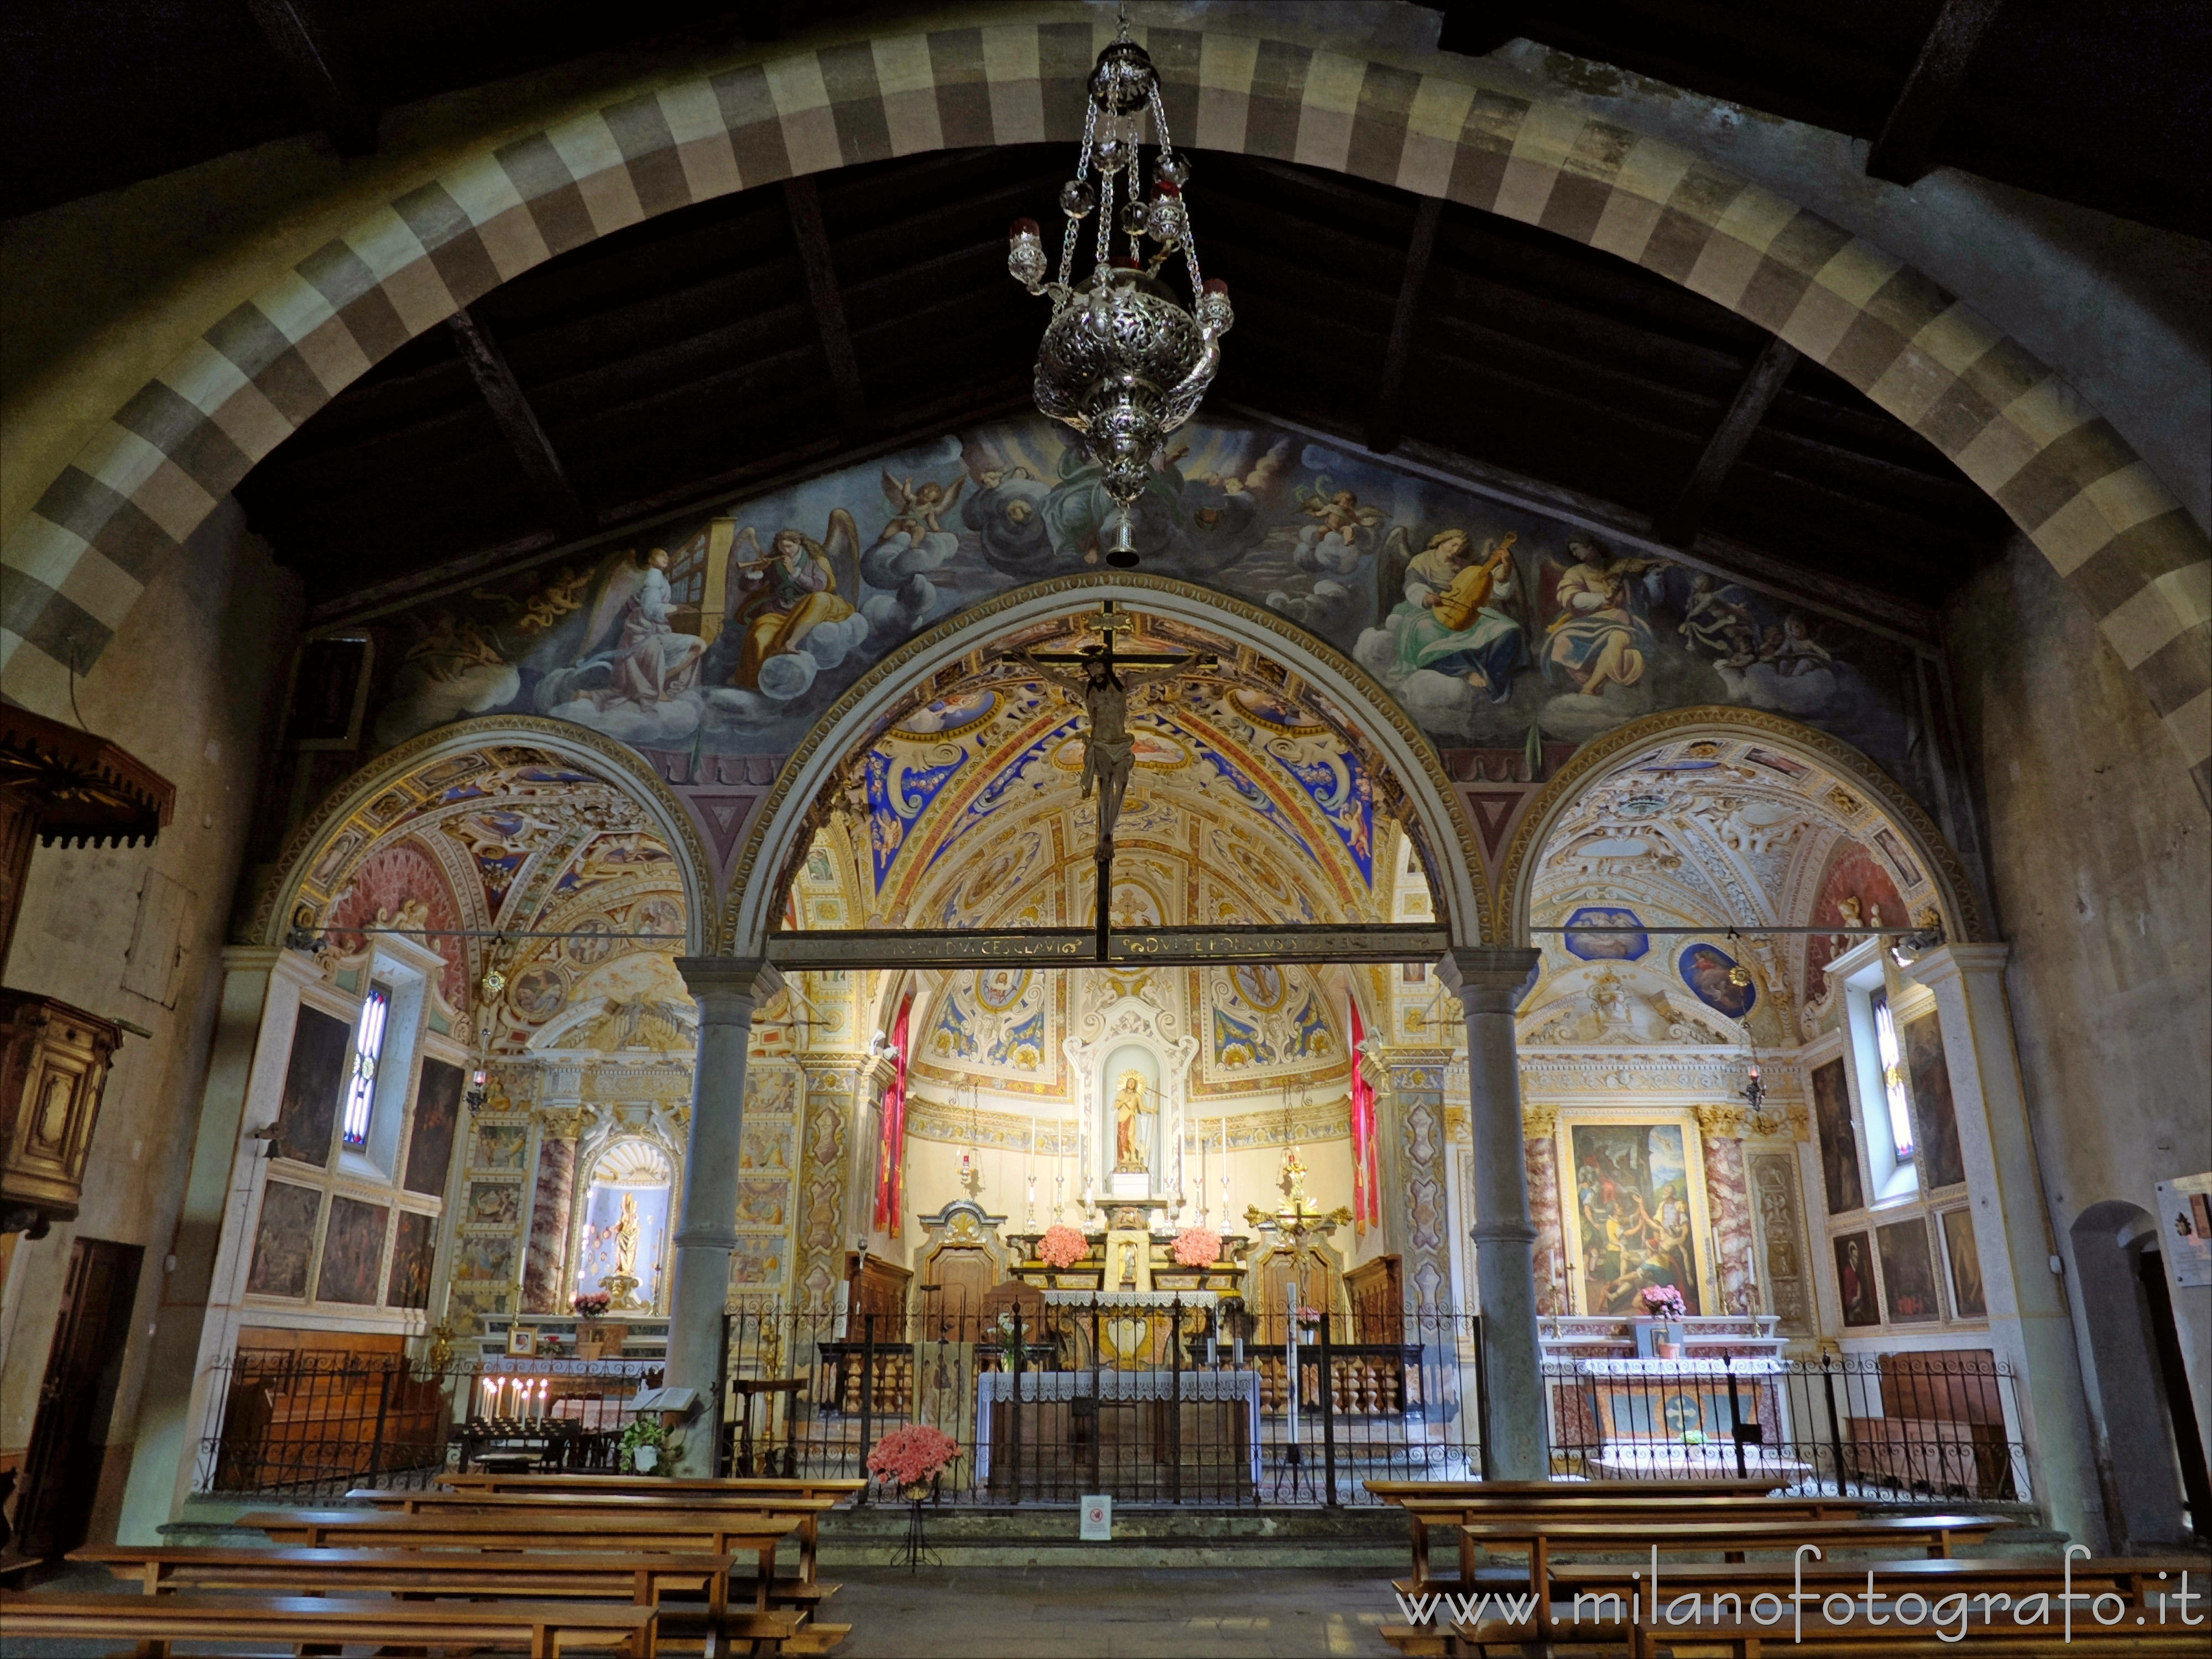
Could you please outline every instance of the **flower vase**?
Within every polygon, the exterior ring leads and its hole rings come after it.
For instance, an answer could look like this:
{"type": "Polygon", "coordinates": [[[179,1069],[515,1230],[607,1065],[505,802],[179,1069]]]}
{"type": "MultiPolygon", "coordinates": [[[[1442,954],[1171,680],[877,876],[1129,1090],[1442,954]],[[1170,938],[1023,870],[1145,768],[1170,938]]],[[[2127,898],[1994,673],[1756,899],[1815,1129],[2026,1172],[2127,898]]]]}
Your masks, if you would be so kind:
{"type": "Polygon", "coordinates": [[[1656,1336],[1652,1345],[1655,1356],[1661,1360],[1677,1360],[1681,1355],[1681,1343],[1656,1336]]]}

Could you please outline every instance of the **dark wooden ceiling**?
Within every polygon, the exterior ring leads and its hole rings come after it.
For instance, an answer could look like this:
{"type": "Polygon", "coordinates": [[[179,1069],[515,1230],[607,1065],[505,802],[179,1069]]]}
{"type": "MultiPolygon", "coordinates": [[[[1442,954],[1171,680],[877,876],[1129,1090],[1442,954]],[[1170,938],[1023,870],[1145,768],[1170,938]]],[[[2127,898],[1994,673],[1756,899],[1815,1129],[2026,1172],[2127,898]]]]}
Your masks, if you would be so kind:
{"type": "MultiPolygon", "coordinates": [[[[1928,165],[1950,164],[1992,179],[2200,236],[2207,234],[2212,100],[2206,70],[2212,10],[2198,0],[1455,0],[1449,4],[1421,7],[1442,14],[1443,49],[1479,54],[1519,36],[1575,56],[1867,140],[1874,173],[1909,181],[1928,165]]],[[[290,135],[319,131],[348,154],[374,149],[380,112],[425,98],[604,53],[649,56],[673,46],[725,48],[861,12],[886,16],[935,8],[839,0],[15,0],[0,13],[0,216],[15,215],[290,135]]],[[[1607,76],[1577,66],[1571,73],[1601,88],[1607,76]]]]}
{"type": "MultiPolygon", "coordinates": [[[[254,470],[237,494],[325,613],[480,563],[623,526],[720,489],[832,465],[840,457],[993,411],[1023,408],[1045,311],[1005,275],[1006,226],[1020,213],[1046,218],[1071,163],[1062,145],[934,154],[740,193],[645,222],[553,260],[479,300],[460,331],[434,328],[375,367],[254,470]]],[[[1661,276],[1547,232],[1318,170],[1200,151],[1190,188],[1206,270],[1231,282],[1238,313],[1212,402],[1279,415],[1380,449],[1401,441],[1521,474],[1658,519],[1674,513],[1723,418],[1761,366],[1784,376],[1711,500],[1674,531],[1704,529],[1803,571],[1829,574],[1917,601],[1936,602],[1999,542],[2008,526],[1995,506],[1932,447],[1825,369],[1775,351],[1761,330],[1661,276]],[[1413,247],[1432,239],[1401,329],[1402,374],[1391,395],[1390,344],[1413,247]]]]}

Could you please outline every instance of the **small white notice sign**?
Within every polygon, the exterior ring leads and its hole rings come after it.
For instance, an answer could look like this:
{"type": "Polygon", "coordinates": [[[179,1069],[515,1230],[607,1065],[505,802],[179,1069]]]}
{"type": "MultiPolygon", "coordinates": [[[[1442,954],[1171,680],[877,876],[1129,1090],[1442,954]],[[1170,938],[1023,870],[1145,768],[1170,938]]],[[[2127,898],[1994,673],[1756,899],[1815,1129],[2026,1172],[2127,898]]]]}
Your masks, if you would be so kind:
{"type": "Polygon", "coordinates": [[[2161,1249],[2172,1285],[2185,1288],[2212,1285],[2212,1172],[2156,1183],[2155,1188],[2161,1213],[2161,1249]]]}
{"type": "Polygon", "coordinates": [[[1079,1499],[1080,1539],[1085,1541],[1110,1541],[1112,1537],[1112,1499],[1110,1495],[1085,1495],[1079,1499]]]}

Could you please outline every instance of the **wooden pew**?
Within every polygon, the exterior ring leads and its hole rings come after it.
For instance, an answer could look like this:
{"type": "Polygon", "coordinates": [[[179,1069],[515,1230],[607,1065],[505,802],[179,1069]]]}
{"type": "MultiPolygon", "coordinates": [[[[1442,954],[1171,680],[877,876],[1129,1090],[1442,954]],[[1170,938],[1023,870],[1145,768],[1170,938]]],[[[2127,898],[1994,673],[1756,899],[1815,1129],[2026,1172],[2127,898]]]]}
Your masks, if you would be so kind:
{"type": "Polygon", "coordinates": [[[1802,1545],[1880,1551],[1918,1547],[1932,1557],[1950,1558],[1954,1542],[1978,1543],[2011,1522],[1999,1518],[1963,1515],[1858,1516],[1832,1519],[1677,1520],[1644,1514],[1613,1518],[1499,1517],[1461,1526],[1462,1571],[1468,1583],[1474,1580],[1474,1551],[1477,1547],[1524,1551],[1528,1560],[1528,1589],[1534,1597],[1538,1629],[1547,1638],[1553,1626],[1549,1588],[1553,1558],[1562,1552],[1638,1556],[1655,1549],[1662,1555],[1766,1549],[1790,1552],[1802,1545]]]}
{"type": "Polygon", "coordinates": [[[1468,1494],[1438,1498],[1405,1496],[1395,1500],[1408,1514],[1413,1574],[1409,1583],[1399,1587],[1418,1592],[1430,1587],[1430,1534],[1435,1529],[1452,1530],[1468,1523],[1534,1516],[1611,1520],[1644,1515],[1658,1522],[1744,1516],[1753,1518],[1816,1520],[1855,1517],[1871,1507],[1871,1500],[1825,1496],[1735,1498],[1719,1504],[1705,1495],[1667,1497],[1593,1495],[1586,1486],[1558,1495],[1468,1494]]]}
{"type": "Polygon", "coordinates": [[[433,1601],[237,1594],[133,1596],[122,1595],[60,1595],[33,1592],[0,1592],[0,1625],[13,1648],[27,1638],[121,1639],[137,1642],[140,1656],[167,1656],[173,1642],[222,1642],[524,1646],[534,1659],[551,1659],[587,1649],[641,1656],[652,1651],[659,1616],[657,1607],[573,1601],[433,1601]]]}
{"type": "Polygon", "coordinates": [[[1389,1504],[1407,1498],[1523,1498],[1541,1501],[1561,1496],[1634,1496],[1638,1498],[1702,1499],[1768,1496],[1782,1490],[1771,1477],[1687,1477],[1615,1481],[1456,1480],[1369,1480],[1362,1483],[1370,1494],[1389,1504]]]}
{"type": "Polygon", "coordinates": [[[389,1514],[372,1510],[257,1511],[240,1516],[235,1524],[263,1530],[279,1546],[396,1550],[464,1549],[509,1553],[549,1549],[753,1554],[758,1560],[757,1607],[767,1612],[778,1545],[800,1529],[800,1517],[735,1512],[689,1514],[651,1509],[621,1515],[592,1509],[563,1512],[389,1514]]]}
{"type": "Polygon", "coordinates": [[[659,1511],[691,1515],[729,1512],[788,1516],[799,1519],[800,1580],[810,1584],[816,1581],[818,1551],[818,1516],[836,1506],[835,1498],[789,1496],[720,1491],[672,1492],[568,1491],[511,1494],[491,1492],[356,1489],[345,1496],[378,1509],[409,1514],[451,1513],[518,1514],[549,1509],[574,1512],[601,1510],[618,1513],[659,1511]]]}
{"type": "MultiPolygon", "coordinates": [[[[1953,1595],[2008,1598],[2012,1605],[2040,1594],[2051,1597],[2056,1620],[2060,1596],[2074,1596],[2076,1629],[2098,1630],[2089,1613],[2094,1598],[2108,1594],[2120,1598],[2127,1632],[2157,1627],[2157,1595],[2178,1590],[2186,1572],[2200,1596],[2212,1582],[2212,1558],[2175,1556],[2075,1559],[2069,1569],[2057,1561],[2020,1558],[1906,1559],[1879,1562],[1806,1559],[1803,1563],[1679,1563],[1662,1566],[1658,1580],[1661,1607],[1686,1594],[1698,1596],[1700,1611],[1714,1607],[1717,1595],[1737,1598],[1732,1613],[1740,1614],[1762,1593],[1784,1601],[1800,1586],[1820,1599],[1805,1605],[1814,1610],[1832,1595],[1863,1600],[1870,1584],[1879,1601],[1872,1611],[1889,1619],[1892,1633],[1913,1639],[1891,1614],[1899,1595],[1919,1595],[1929,1606],[1953,1595]],[[2146,1612],[2145,1626],[2132,1623],[2137,1609],[2146,1612]]],[[[1612,1595],[1626,1610],[1633,1594],[1652,1607],[1650,1571],[1620,1564],[1555,1564],[1550,1578],[1553,1600],[1568,1605],[1569,1620],[1559,1630],[1571,1641],[1578,1597],[1612,1595]]],[[[1649,1627],[1631,1631],[1631,1654],[1643,1659],[1654,1645],[1649,1627]]],[[[2212,1645],[2212,1632],[2199,1626],[2202,1641],[2212,1645]]],[[[2169,1607],[2169,1630],[2180,1609],[2169,1607]]]]}
{"type": "Polygon", "coordinates": [[[436,1477],[437,1485],[454,1490],[525,1494],[559,1492],[635,1492],[645,1494],[732,1492],[784,1497],[845,1498],[865,1491],[869,1482],[860,1478],[692,1477],[659,1477],[636,1474],[577,1473],[514,1474],[487,1472],[446,1473],[436,1477]]]}
{"type": "Polygon", "coordinates": [[[104,1566],[119,1578],[137,1581],[149,1595],[189,1590],[238,1589],[280,1594],[386,1594],[408,1596],[499,1596],[535,1600],[568,1598],[631,1602],[660,1608],[665,1634],[681,1634],[704,1624],[709,1659],[735,1640],[780,1647],[800,1628],[806,1615],[790,1612],[732,1612],[726,1605],[732,1554],[534,1553],[512,1555],[470,1551],[399,1551],[318,1548],[188,1548],[97,1546],[72,1553],[72,1562],[104,1566]],[[703,1602],[668,1601],[670,1595],[702,1595],[703,1602]]]}

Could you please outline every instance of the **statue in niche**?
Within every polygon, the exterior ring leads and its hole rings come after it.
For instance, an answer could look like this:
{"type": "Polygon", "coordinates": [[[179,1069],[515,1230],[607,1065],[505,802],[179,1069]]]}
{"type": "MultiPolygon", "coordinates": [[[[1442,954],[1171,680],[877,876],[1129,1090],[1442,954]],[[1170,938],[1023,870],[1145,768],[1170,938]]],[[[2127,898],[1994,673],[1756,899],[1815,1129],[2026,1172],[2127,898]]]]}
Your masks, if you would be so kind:
{"type": "Polygon", "coordinates": [[[1144,1119],[1152,1114],[1144,1079],[1139,1073],[1132,1069],[1122,1073],[1113,1104],[1115,1122],[1116,1153],[1115,1173],[1150,1172],[1144,1119]]]}
{"type": "Polygon", "coordinates": [[[619,1218],[615,1226],[615,1274],[630,1276],[634,1281],[641,1227],[635,1195],[625,1192],[619,1218]]]}

